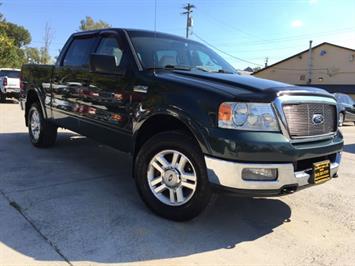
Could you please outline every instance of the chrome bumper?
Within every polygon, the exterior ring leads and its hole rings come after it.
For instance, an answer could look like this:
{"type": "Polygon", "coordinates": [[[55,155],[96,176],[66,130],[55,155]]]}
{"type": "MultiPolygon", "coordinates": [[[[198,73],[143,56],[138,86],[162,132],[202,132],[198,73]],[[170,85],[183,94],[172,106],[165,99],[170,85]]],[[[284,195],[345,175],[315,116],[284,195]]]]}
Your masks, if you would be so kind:
{"type": "Polygon", "coordinates": [[[5,93],[20,93],[20,88],[15,88],[9,87],[11,88],[5,88],[5,93]]]}
{"type": "MultiPolygon", "coordinates": [[[[242,163],[232,162],[205,156],[205,161],[206,163],[209,181],[214,184],[223,186],[228,188],[246,190],[256,190],[260,191],[265,190],[280,190],[286,186],[292,186],[296,185],[298,187],[309,185],[310,174],[305,171],[301,171],[295,172],[293,164],[291,163],[266,164],[242,163]],[[278,168],[278,178],[274,181],[248,181],[242,179],[242,170],[245,168],[278,168]]],[[[342,154],[338,153],[335,162],[331,163],[331,177],[335,176],[338,170],[342,154]]]]}

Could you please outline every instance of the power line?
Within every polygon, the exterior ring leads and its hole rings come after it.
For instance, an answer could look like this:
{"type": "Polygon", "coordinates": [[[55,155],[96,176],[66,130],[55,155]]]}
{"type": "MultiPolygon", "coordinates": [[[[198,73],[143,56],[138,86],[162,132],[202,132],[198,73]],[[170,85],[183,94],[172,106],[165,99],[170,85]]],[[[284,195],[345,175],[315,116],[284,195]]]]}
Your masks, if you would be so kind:
{"type": "Polygon", "coordinates": [[[279,38],[264,39],[259,37],[248,31],[240,29],[240,28],[235,26],[234,24],[232,25],[220,19],[213,16],[212,16],[206,12],[199,10],[199,14],[202,14],[204,18],[211,21],[211,19],[219,23],[219,24],[234,30],[238,32],[251,37],[256,40],[252,41],[247,41],[239,43],[240,44],[247,44],[251,43],[255,45],[262,45],[267,44],[271,42],[285,42],[299,40],[303,40],[316,37],[319,36],[329,35],[331,33],[339,34],[342,33],[353,32],[355,28],[353,27],[349,27],[329,30],[327,31],[315,33],[311,33],[299,35],[287,36],[279,38]]]}
{"type": "Polygon", "coordinates": [[[316,39],[316,38],[325,36],[334,35],[338,35],[344,33],[349,33],[354,32],[354,27],[350,28],[335,29],[330,31],[326,31],[322,32],[305,34],[301,35],[297,35],[279,38],[271,39],[263,41],[247,41],[236,43],[239,45],[258,46],[262,46],[270,44],[271,45],[274,43],[286,42],[290,42],[306,40],[310,38],[316,39]]]}
{"type": "MultiPolygon", "coordinates": [[[[204,11],[202,12],[203,16],[203,18],[204,16],[207,20],[212,19],[224,26],[226,26],[234,30],[243,34],[251,37],[256,40],[260,40],[265,41],[267,40],[262,39],[255,35],[241,29],[233,25],[231,25],[215,17],[210,15],[210,14],[205,13],[206,15],[206,17],[203,13],[204,13],[204,11]]],[[[201,12],[199,9],[199,14],[201,14],[201,12]]]]}
{"type": "Polygon", "coordinates": [[[258,66],[263,66],[263,65],[246,60],[235,56],[228,53],[211,44],[205,40],[195,33],[192,33],[193,35],[201,41],[205,43],[205,44],[218,51],[237,60],[250,64],[252,64],[258,66]]]}

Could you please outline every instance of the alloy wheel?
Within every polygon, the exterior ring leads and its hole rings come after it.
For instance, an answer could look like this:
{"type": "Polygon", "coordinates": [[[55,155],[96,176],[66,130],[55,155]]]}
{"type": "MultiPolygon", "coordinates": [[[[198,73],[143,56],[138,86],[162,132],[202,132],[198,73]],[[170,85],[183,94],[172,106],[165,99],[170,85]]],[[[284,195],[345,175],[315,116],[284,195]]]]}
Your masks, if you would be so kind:
{"type": "Polygon", "coordinates": [[[41,122],[40,121],[40,115],[38,111],[36,110],[35,110],[31,113],[30,122],[30,127],[32,135],[35,140],[38,140],[40,135],[41,122]]]}
{"type": "Polygon", "coordinates": [[[147,176],[149,186],[153,194],[157,198],[163,203],[172,206],[179,206],[188,202],[195,193],[197,185],[197,176],[193,165],[186,155],[176,150],[163,150],[155,155],[148,165],[147,176]]]}

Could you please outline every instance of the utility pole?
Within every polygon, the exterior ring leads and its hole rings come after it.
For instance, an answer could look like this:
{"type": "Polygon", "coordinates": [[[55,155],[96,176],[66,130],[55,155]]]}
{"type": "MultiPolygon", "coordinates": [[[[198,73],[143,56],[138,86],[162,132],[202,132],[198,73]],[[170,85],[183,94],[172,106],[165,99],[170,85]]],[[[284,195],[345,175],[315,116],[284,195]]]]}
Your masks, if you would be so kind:
{"type": "Polygon", "coordinates": [[[313,66],[312,57],[312,40],[310,40],[309,43],[308,61],[308,66],[307,70],[308,68],[307,75],[307,84],[311,84],[312,82],[312,70],[313,66]]]}
{"type": "Polygon", "coordinates": [[[185,14],[187,18],[186,23],[186,38],[188,38],[189,34],[189,30],[191,26],[192,28],[193,23],[191,13],[192,13],[194,8],[197,8],[192,4],[188,3],[187,5],[182,8],[185,10],[187,10],[182,13],[184,16],[185,14]]]}

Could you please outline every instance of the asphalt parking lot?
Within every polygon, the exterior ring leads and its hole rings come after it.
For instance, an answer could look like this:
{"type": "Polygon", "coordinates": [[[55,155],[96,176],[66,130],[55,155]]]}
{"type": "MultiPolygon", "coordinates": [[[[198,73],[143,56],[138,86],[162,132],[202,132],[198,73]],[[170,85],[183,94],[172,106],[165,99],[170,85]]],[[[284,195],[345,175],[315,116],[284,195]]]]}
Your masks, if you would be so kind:
{"type": "Polygon", "coordinates": [[[221,196],[217,196],[206,212],[193,221],[178,223],[162,219],[151,213],[140,200],[130,174],[130,163],[124,154],[68,131],[61,130],[55,147],[41,150],[33,147],[29,142],[22,112],[15,102],[10,102],[0,105],[0,265],[42,265],[71,264],[76,265],[101,263],[105,264],[190,265],[231,265],[242,264],[283,265],[288,264],[341,265],[355,265],[355,126],[346,126],[342,128],[345,138],[345,145],[339,177],[322,185],[279,198],[259,198],[255,199],[221,196]]]}

